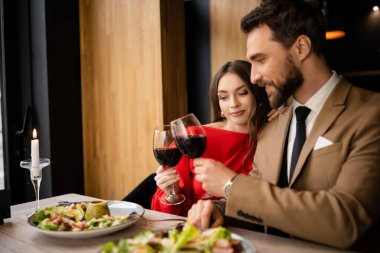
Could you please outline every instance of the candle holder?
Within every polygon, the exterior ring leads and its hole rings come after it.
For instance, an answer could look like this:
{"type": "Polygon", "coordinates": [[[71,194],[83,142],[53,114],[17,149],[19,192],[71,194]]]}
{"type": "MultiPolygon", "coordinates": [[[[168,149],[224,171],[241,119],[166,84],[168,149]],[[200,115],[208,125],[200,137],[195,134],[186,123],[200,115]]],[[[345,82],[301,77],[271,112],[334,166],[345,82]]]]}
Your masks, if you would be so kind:
{"type": "Polygon", "coordinates": [[[46,158],[40,158],[39,161],[39,166],[35,167],[32,166],[32,162],[31,159],[21,161],[20,163],[20,167],[27,169],[30,171],[30,175],[32,183],[34,188],[36,200],[36,203],[35,212],[38,212],[39,208],[39,199],[40,185],[42,178],[42,168],[46,167],[46,166],[50,165],[50,160],[46,158]]]}

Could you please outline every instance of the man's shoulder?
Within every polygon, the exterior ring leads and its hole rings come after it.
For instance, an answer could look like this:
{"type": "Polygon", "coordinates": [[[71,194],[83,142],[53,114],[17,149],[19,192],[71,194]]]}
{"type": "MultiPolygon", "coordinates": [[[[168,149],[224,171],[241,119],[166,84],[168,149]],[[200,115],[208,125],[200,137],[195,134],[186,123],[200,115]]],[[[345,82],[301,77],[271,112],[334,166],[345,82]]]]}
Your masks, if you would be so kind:
{"type": "Polygon", "coordinates": [[[354,86],[352,86],[350,93],[348,97],[346,105],[348,109],[348,110],[352,111],[353,110],[359,112],[360,112],[361,117],[368,117],[369,115],[374,113],[378,115],[380,114],[380,109],[379,105],[380,101],[380,93],[378,93],[358,87],[354,86]]]}
{"type": "MultiPolygon", "coordinates": [[[[369,102],[375,102],[371,99],[375,100],[380,98],[380,93],[379,93],[369,90],[359,87],[353,85],[352,88],[352,97],[354,98],[363,100],[364,99],[369,102]]],[[[379,102],[378,100],[377,102],[379,102]]]]}
{"type": "Polygon", "coordinates": [[[350,92],[349,93],[352,100],[358,101],[362,102],[364,100],[369,101],[367,100],[372,98],[375,99],[379,99],[380,97],[380,93],[375,92],[361,87],[354,84],[344,78],[342,78],[342,80],[340,82],[341,86],[349,87],[350,92]]]}

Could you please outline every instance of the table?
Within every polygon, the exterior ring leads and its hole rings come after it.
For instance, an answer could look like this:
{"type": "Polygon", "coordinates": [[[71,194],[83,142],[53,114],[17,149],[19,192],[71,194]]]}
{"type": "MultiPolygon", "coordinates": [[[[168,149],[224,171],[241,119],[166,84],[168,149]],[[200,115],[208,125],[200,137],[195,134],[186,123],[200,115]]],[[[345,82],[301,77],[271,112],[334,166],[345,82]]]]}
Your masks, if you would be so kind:
{"type": "MultiPolygon", "coordinates": [[[[111,234],[99,237],[87,239],[67,239],[50,237],[37,232],[28,225],[26,215],[34,212],[35,203],[32,202],[11,206],[11,218],[5,219],[4,224],[0,226],[0,252],[26,252],[30,253],[39,252],[47,252],[51,253],[62,252],[66,253],[71,252],[98,252],[101,245],[107,242],[116,240],[132,236],[139,232],[150,229],[170,229],[183,222],[184,217],[177,216],[154,211],[146,209],[142,218],[137,222],[124,230],[111,234]]],[[[258,252],[274,252],[278,253],[285,252],[301,252],[305,253],[318,252],[347,252],[324,246],[303,241],[285,238],[237,228],[229,227],[231,231],[248,239],[256,248],[258,252]]],[[[97,200],[96,198],[75,194],[68,194],[40,200],[41,207],[55,205],[59,201],[88,201],[97,200]]]]}

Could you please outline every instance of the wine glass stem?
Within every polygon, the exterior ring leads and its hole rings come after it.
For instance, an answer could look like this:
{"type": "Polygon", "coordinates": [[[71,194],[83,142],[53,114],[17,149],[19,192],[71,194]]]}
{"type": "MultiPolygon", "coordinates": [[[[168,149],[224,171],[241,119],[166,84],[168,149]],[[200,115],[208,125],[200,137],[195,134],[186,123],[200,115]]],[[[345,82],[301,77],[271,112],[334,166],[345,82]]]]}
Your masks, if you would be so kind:
{"type": "MultiPolygon", "coordinates": [[[[166,197],[166,200],[170,203],[174,203],[178,201],[178,182],[177,182],[173,184],[172,184],[169,192],[166,197]]],[[[176,170],[172,167],[168,168],[171,170],[176,170]]]]}
{"type": "Polygon", "coordinates": [[[177,195],[177,189],[178,183],[173,183],[175,184],[172,184],[170,192],[171,195],[177,195]]]}
{"type": "Polygon", "coordinates": [[[35,191],[36,203],[35,211],[38,212],[39,208],[39,196],[40,188],[41,178],[37,178],[39,179],[32,179],[32,183],[35,191]]]}

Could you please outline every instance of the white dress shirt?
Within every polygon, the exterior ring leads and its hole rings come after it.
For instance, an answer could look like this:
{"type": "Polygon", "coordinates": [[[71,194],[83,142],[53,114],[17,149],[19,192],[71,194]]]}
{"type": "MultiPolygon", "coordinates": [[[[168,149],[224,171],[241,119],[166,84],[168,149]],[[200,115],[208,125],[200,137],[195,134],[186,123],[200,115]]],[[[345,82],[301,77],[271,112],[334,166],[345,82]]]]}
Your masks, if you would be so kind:
{"type": "Polygon", "coordinates": [[[295,109],[299,106],[306,106],[311,110],[305,122],[306,126],[306,139],[309,134],[319,113],[327,99],[341,78],[335,71],[332,71],[332,76],[304,105],[293,99],[293,114],[289,130],[288,138],[287,161],[287,169],[288,181],[290,181],[289,177],[290,173],[290,166],[292,154],[293,147],[296,133],[296,124],[295,109]]]}

